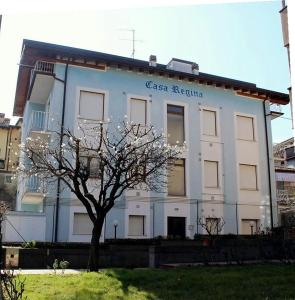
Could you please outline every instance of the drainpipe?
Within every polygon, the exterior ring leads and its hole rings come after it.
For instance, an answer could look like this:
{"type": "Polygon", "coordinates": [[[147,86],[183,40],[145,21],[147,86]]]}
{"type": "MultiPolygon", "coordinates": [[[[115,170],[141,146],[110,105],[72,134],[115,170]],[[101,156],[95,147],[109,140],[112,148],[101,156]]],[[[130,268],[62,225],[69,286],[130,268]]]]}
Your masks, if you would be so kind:
{"type": "Polygon", "coordinates": [[[270,154],[269,147],[269,139],[267,123],[267,117],[271,115],[269,114],[267,114],[266,111],[266,106],[265,106],[267,99],[268,101],[268,96],[263,102],[264,117],[265,129],[266,144],[267,158],[268,173],[268,177],[269,185],[268,183],[269,191],[269,195],[270,213],[271,229],[272,231],[274,227],[273,224],[273,214],[272,197],[273,199],[272,190],[271,180],[270,163],[270,157],[269,152],[270,154]]]}
{"type": "MultiPolygon", "coordinates": [[[[63,139],[64,128],[65,108],[66,96],[67,88],[67,84],[68,66],[68,62],[66,65],[64,77],[64,82],[63,80],[64,85],[63,94],[62,113],[62,117],[60,137],[60,156],[63,154],[61,154],[63,139]]],[[[59,210],[60,196],[61,184],[61,180],[58,176],[57,187],[56,203],[55,218],[54,238],[54,242],[57,242],[58,240],[58,235],[59,215],[59,210]]],[[[61,165],[58,166],[61,168],[61,165]]]]}

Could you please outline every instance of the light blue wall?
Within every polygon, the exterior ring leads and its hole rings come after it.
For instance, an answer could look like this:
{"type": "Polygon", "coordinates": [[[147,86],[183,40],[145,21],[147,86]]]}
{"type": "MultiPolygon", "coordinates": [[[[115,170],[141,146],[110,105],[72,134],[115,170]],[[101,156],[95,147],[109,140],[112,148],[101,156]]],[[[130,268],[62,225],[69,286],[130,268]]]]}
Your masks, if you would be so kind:
{"type": "MultiPolygon", "coordinates": [[[[69,66],[68,73],[65,113],[65,128],[73,130],[77,121],[76,112],[77,87],[105,90],[109,92],[109,116],[114,123],[122,121],[127,112],[127,93],[151,97],[151,122],[159,130],[164,129],[165,100],[181,102],[188,104],[189,152],[189,158],[185,164],[189,171],[190,195],[194,202],[202,197],[201,162],[198,155],[201,151],[200,134],[200,116],[199,105],[211,106],[217,108],[220,114],[220,122],[224,156],[223,166],[225,199],[225,203],[233,203],[237,201],[236,146],[234,127],[234,112],[257,115],[257,128],[259,139],[260,162],[261,188],[264,195],[268,195],[268,187],[266,158],[266,144],[262,101],[236,96],[233,91],[201,85],[154,76],[119,70],[110,69],[105,72],[93,69],[74,66],[69,66]],[[173,93],[170,88],[174,84],[181,88],[201,92],[203,97],[189,97],[185,95],[173,93]],[[168,92],[146,88],[146,82],[151,80],[157,83],[168,87],[168,92]]],[[[51,95],[50,112],[58,122],[52,122],[52,126],[58,129],[61,123],[63,92],[63,83],[56,80],[51,95]]],[[[235,232],[235,207],[225,205],[224,215],[226,219],[231,220],[226,223],[225,232],[235,232]]],[[[155,236],[163,233],[163,206],[159,203],[155,212],[155,236]]],[[[124,216],[123,209],[114,209],[107,218],[115,218],[121,221],[124,216]]],[[[57,77],[64,79],[65,65],[57,64],[55,70],[57,77]]],[[[69,217],[69,206],[62,207],[60,223],[69,217]]],[[[70,230],[66,225],[60,232],[60,239],[65,240],[70,230]]],[[[196,219],[196,205],[192,204],[190,212],[192,225],[196,219]]],[[[70,191],[62,194],[62,198],[70,198],[70,191]]],[[[109,225],[106,233],[111,235],[113,230],[109,225]]],[[[151,192],[151,197],[159,197],[157,193],[151,192]]],[[[124,233],[122,228],[118,228],[118,234],[124,233]]],[[[203,209],[201,204],[199,210],[203,209]]],[[[274,187],[274,177],[272,177],[274,187]]],[[[268,125],[270,129],[270,121],[268,125]]]]}

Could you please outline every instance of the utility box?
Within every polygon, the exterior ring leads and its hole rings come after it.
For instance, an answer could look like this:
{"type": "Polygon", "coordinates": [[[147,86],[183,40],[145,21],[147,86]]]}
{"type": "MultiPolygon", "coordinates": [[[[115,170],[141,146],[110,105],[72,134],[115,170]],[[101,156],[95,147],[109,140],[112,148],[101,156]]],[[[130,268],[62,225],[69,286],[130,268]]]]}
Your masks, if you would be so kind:
{"type": "Polygon", "coordinates": [[[5,258],[5,264],[6,268],[18,268],[19,264],[19,251],[20,247],[2,247],[5,248],[6,253],[5,258]]]}

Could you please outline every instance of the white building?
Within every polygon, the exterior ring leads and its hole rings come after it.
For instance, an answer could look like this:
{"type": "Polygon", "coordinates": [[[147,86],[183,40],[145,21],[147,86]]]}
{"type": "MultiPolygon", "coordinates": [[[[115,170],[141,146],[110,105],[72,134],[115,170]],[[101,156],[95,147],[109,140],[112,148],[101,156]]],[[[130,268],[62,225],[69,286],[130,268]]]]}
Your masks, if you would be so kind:
{"type": "MultiPolygon", "coordinates": [[[[173,58],[167,65],[158,64],[153,55],[148,62],[96,52],[27,40],[24,39],[13,114],[24,118],[22,141],[31,135],[50,134],[51,129],[60,130],[61,125],[75,132],[78,118],[101,120],[110,119],[121,122],[126,114],[131,121],[149,124],[166,131],[169,143],[186,141],[189,149],[178,162],[170,178],[165,196],[153,192],[131,191],[126,192],[107,216],[104,231],[105,238],[114,238],[114,220],[117,224],[117,238],[147,238],[172,235],[192,237],[204,231],[197,223],[198,217],[215,218],[224,218],[225,224],[222,233],[246,234],[277,225],[276,193],[272,149],[270,103],[289,104],[289,95],[259,88],[254,84],[198,72],[198,64],[173,58]]],[[[57,198],[57,187],[44,195],[38,191],[38,179],[28,178],[18,186],[18,210],[43,213],[46,224],[44,237],[49,241],[89,241],[91,225],[84,208],[71,192],[64,192],[57,198]]]]}

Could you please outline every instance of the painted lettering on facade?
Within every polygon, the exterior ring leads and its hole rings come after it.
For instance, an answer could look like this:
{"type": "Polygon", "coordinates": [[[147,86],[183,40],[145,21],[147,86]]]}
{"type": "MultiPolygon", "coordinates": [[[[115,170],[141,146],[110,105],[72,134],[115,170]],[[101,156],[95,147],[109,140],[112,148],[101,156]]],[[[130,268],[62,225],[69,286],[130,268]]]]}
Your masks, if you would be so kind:
{"type": "Polygon", "coordinates": [[[178,85],[175,85],[169,86],[157,83],[153,81],[147,81],[145,84],[146,88],[155,90],[163,92],[171,92],[177,94],[183,95],[189,97],[197,97],[201,98],[203,97],[203,93],[197,90],[189,89],[185,89],[178,85]]]}

